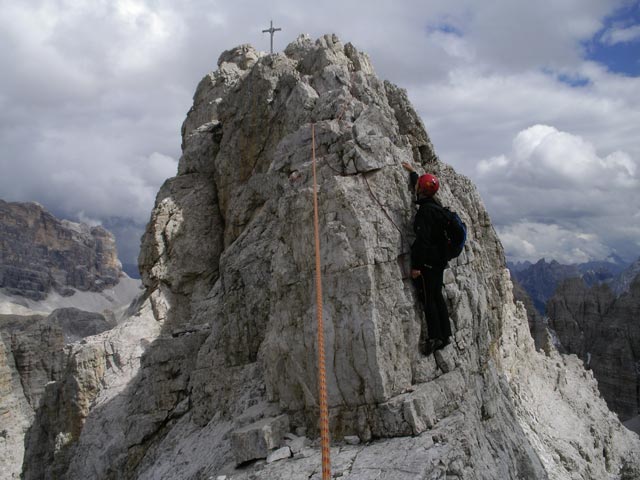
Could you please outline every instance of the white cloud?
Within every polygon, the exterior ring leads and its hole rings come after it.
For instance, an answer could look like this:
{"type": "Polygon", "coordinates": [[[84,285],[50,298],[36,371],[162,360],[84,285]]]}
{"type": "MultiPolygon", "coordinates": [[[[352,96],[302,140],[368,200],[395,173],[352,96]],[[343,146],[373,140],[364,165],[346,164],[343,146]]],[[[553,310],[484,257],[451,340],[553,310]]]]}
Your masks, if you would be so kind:
{"type": "Polygon", "coordinates": [[[595,258],[599,259],[606,258],[611,252],[611,248],[605,245],[597,235],[571,230],[560,226],[531,222],[521,222],[497,229],[506,252],[514,262],[522,262],[526,261],[535,262],[541,258],[554,259],[562,263],[569,264],[586,262],[595,258]]]}
{"type": "MultiPolygon", "coordinates": [[[[548,186],[561,186],[574,185],[582,189],[599,189],[612,190],[620,188],[632,188],[640,186],[639,178],[635,176],[636,165],[627,153],[618,151],[601,158],[597,154],[593,145],[582,138],[545,125],[535,125],[519,133],[513,141],[512,158],[499,167],[507,169],[507,176],[514,178],[524,177],[548,186]]],[[[485,174],[491,173],[485,170],[485,174]]]]}
{"type": "Polygon", "coordinates": [[[101,220],[93,218],[90,217],[86,215],[84,211],[81,211],[76,214],[76,217],[78,221],[93,227],[98,226],[102,224],[101,220]]]}
{"type": "Polygon", "coordinates": [[[497,156],[506,150],[517,133],[534,124],[555,125],[587,138],[601,149],[612,151],[623,150],[637,159],[640,155],[640,144],[634,131],[640,123],[640,98],[635,92],[640,91],[640,79],[614,75],[591,63],[581,64],[578,71],[592,82],[588,86],[575,88],[560,82],[555,77],[536,70],[513,74],[485,73],[471,67],[452,69],[447,80],[411,88],[409,92],[423,118],[436,147],[443,157],[469,175],[474,173],[475,164],[482,158],[497,156]]]}
{"type": "Polygon", "coordinates": [[[165,180],[175,175],[177,168],[177,161],[171,157],[154,151],[149,157],[141,157],[132,162],[131,169],[134,174],[145,179],[145,182],[153,186],[160,185],[165,180]]]}
{"type": "Polygon", "coordinates": [[[510,160],[503,155],[499,155],[501,156],[493,157],[487,160],[481,160],[479,163],[477,168],[480,175],[485,175],[490,173],[495,169],[505,168],[505,167],[509,166],[510,160]]]}
{"type": "Polygon", "coordinates": [[[475,58],[476,54],[475,50],[470,43],[457,34],[437,30],[428,35],[429,40],[440,46],[447,55],[455,59],[459,59],[465,61],[471,61],[475,58]]]}
{"type": "Polygon", "coordinates": [[[615,45],[621,43],[627,43],[637,41],[640,39],[640,25],[634,25],[626,28],[617,27],[613,27],[604,32],[601,39],[604,44],[609,45],[615,45]]]}
{"type": "Polygon", "coordinates": [[[477,167],[477,177],[480,189],[485,195],[489,210],[499,226],[498,230],[509,256],[520,259],[534,260],[543,256],[557,260],[602,258],[614,251],[630,259],[638,256],[633,241],[640,233],[640,225],[628,225],[640,207],[640,177],[638,173],[638,162],[625,152],[619,151],[599,156],[593,144],[580,137],[545,125],[535,125],[518,133],[514,139],[510,152],[480,162],[477,167]]]}

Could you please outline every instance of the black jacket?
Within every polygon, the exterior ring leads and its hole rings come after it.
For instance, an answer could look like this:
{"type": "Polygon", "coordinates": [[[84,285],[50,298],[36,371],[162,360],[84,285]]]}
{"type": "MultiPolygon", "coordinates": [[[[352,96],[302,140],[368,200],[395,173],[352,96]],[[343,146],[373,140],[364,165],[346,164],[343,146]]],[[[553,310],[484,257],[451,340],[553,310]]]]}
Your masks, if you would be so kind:
{"type": "MultiPolygon", "coordinates": [[[[411,258],[412,268],[417,269],[430,268],[443,268],[447,265],[446,254],[446,240],[444,234],[444,221],[440,205],[432,198],[428,198],[422,197],[416,203],[420,206],[416,214],[413,227],[416,238],[411,247],[411,258]]],[[[414,186],[418,176],[412,172],[411,177],[411,182],[414,186]]]]}

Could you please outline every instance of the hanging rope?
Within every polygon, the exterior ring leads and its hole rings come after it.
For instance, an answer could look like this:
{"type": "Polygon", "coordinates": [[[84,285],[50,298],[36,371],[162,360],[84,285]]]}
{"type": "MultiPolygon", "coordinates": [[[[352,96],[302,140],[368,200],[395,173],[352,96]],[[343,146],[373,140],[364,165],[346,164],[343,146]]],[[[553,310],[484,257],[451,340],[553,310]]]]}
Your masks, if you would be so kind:
{"type": "MultiPolygon", "coordinates": [[[[319,220],[317,192],[316,157],[315,124],[311,123],[312,143],[313,200],[314,216],[315,269],[316,301],[317,327],[318,369],[318,382],[320,417],[321,451],[322,455],[322,480],[331,480],[329,421],[326,383],[326,365],[324,335],[321,268],[320,253],[319,220]]],[[[364,174],[363,176],[367,187],[371,196],[380,207],[385,215],[392,224],[401,234],[401,240],[404,244],[402,231],[393,220],[382,204],[374,194],[364,174]]],[[[343,107],[337,119],[338,123],[342,118],[345,108],[343,107]]],[[[331,169],[335,171],[330,165],[331,169]]]]}
{"type": "Polygon", "coordinates": [[[315,268],[317,327],[318,371],[318,382],[320,414],[321,449],[322,455],[322,480],[331,480],[331,475],[329,427],[326,382],[325,355],[322,298],[321,266],[320,257],[319,220],[318,208],[316,170],[315,139],[315,124],[312,124],[312,154],[313,188],[314,226],[315,248],[315,268]]]}

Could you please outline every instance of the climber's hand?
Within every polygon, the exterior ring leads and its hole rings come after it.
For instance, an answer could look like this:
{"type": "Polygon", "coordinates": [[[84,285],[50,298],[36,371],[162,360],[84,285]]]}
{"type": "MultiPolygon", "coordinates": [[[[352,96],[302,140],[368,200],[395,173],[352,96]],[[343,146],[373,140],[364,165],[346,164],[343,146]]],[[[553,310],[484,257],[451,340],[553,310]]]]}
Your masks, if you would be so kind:
{"type": "Polygon", "coordinates": [[[410,172],[415,172],[415,171],[414,167],[407,162],[402,162],[402,166],[407,170],[410,172]]]}
{"type": "Polygon", "coordinates": [[[411,272],[411,277],[414,279],[419,278],[417,277],[421,276],[421,271],[417,269],[412,269],[411,272]]]}

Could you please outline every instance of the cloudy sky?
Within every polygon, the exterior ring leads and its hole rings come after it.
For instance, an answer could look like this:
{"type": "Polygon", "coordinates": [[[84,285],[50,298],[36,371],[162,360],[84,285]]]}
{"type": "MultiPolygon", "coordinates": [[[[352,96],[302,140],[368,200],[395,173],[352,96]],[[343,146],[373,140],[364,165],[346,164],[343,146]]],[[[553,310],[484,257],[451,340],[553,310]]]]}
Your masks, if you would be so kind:
{"type": "Polygon", "coordinates": [[[379,75],[407,89],[409,96],[422,117],[440,158],[476,182],[511,260],[555,259],[566,263],[605,258],[614,252],[630,262],[640,255],[640,0],[516,0],[344,1],[302,2],[298,0],[265,1],[159,0],[0,0],[0,185],[0,198],[13,201],[36,200],[60,217],[104,224],[116,233],[123,262],[134,264],[142,228],[148,219],[156,192],[164,179],[174,175],[180,153],[180,128],[198,81],[214,67],[221,51],[245,42],[267,51],[269,36],[261,33],[271,19],[284,30],[275,35],[275,50],[281,50],[301,32],[315,37],[332,32],[369,54],[379,75]]]}

